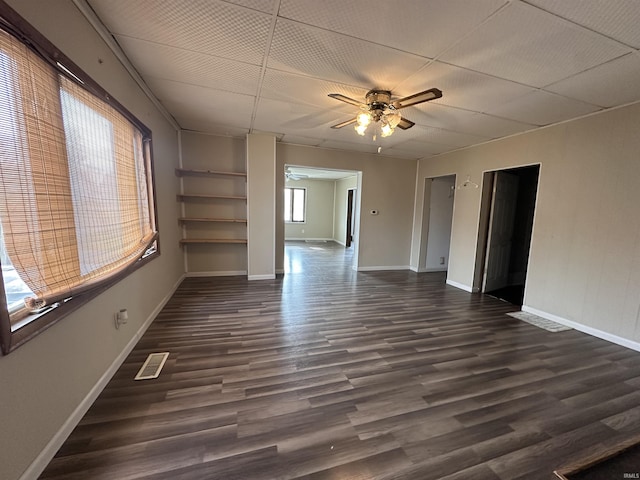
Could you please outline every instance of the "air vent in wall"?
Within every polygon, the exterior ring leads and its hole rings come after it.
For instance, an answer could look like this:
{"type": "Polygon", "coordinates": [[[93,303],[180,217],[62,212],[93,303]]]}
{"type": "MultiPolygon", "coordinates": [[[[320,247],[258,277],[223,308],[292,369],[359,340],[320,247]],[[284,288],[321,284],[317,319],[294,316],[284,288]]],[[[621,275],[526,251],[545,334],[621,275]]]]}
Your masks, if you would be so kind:
{"type": "Polygon", "coordinates": [[[154,353],[149,355],[144,363],[138,372],[134,380],[140,380],[153,379],[158,377],[169,355],[169,352],[163,352],[161,353],[154,353]]]}

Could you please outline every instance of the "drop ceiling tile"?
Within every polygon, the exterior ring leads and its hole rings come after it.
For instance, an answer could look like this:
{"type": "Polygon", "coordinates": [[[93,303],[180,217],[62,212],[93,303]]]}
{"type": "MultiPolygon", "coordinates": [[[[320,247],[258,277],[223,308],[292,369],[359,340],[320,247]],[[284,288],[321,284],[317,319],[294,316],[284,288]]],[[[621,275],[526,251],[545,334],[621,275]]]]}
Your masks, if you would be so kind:
{"type": "Polygon", "coordinates": [[[382,45],[387,45],[397,49],[433,58],[454,42],[462,32],[468,32],[507,2],[503,0],[455,0],[441,1],[407,0],[400,2],[390,2],[386,0],[327,0],[320,2],[316,0],[283,0],[280,7],[279,16],[307,24],[316,26],[382,45]]]}
{"type": "Polygon", "coordinates": [[[176,120],[182,129],[186,130],[215,135],[239,138],[244,138],[249,132],[249,128],[234,127],[232,126],[188,118],[176,117],[176,120]]]}
{"type": "Polygon", "coordinates": [[[258,66],[173,47],[125,37],[118,36],[117,39],[130,60],[142,76],[170,80],[237,93],[255,95],[257,91],[262,68],[258,66]]]}
{"type": "Polygon", "coordinates": [[[90,4],[112,34],[131,37],[199,52],[210,54],[214,51],[217,56],[260,65],[264,56],[271,23],[271,15],[216,0],[163,1],[151,0],[89,0],[90,4]]]}
{"type": "Polygon", "coordinates": [[[376,153],[377,149],[377,145],[369,143],[353,143],[341,141],[331,140],[325,140],[319,147],[326,148],[344,150],[351,151],[355,151],[369,153],[376,153]]]}
{"type": "Polygon", "coordinates": [[[276,100],[261,98],[258,104],[254,121],[252,128],[269,131],[282,132],[305,136],[325,136],[332,125],[339,123],[350,116],[332,109],[326,109],[276,100]]]}
{"type": "Polygon", "coordinates": [[[275,0],[225,0],[226,2],[246,7],[252,9],[267,13],[272,13],[274,10],[275,0]]]}
{"type": "Polygon", "coordinates": [[[329,108],[346,113],[353,112],[355,117],[357,107],[336,100],[327,96],[331,93],[340,93],[364,103],[367,89],[323,80],[315,78],[271,69],[267,69],[260,92],[262,98],[312,105],[325,108],[329,108]]]}
{"type": "MultiPolygon", "coordinates": [[[[440,62],[433,62],[417,74],[412,76],[399,85],[394,93],[401,97],[433,87],[439,88],[444,94],[441,98],[428,103],[420,104],[416,108],[428,112],[432,104],[440,104],[482,112],[499,104],[504,103],[535,90],[533,88],[516,83],[440,62]]],[[[410,107],[406,110],[411,110],[415,107],[410,107]]]]}
{"type": "Polygon", "coordinates": [[[255,97],[251,96],[219,91],[198,86],[165,80],[151,79],[147,82],[149,87],[172,115],[177,118],[189,119],[196,121],[227,125],[232,127],[249,128],[255,97]]]}
{"type": "Polygon", "coordinates": [[[356,86],[367,89],[372,88],[381,88],[388,89],[416,71],[427,62],[425,58],[354,38],[286,20],[278,19],[271,46],[268,67],[270,68],[356,86]]]}
{"type": "Polygon", "coordinates": [[[490,138],[482,137],[428,126],[416,125],[407,130],[399,130],[398,128],[390,138],[401,142],[409,139],[423,141],[450,147],[461,147],[484,142],[490,138]]]}
{"type": "Polygon", "coordinates": [[[474,113],[467,118],[461,121],[454,129],[464,132],[493,139],[502,137],[530,130],[536,127],[535,125],[497,117],[481,113],[474,113]]]}
{"type": "Polygon", "coordinates": [[[283,143],[310,146],[318,146],[323,142],[322,138],[315,138],[302,136],[285,134],[282,140],[283,143]]]}
{"type": "Polygon", "coordinates": [[[421,158],[425,158],[433,155],[427,154],[422,155],[411,152],[408,152],[400,149],[392,148],[388,148],[390,149],[385,149],[380,152],[380,156],[385,156],[405,159],[412,160],[417,160],[421,158]]]}
{"type": "Polygon", "coordinates": [[[447,146],[438,144],[430,143],[426,141],[420,141],[416,139],[410,139],[394,144],[391,148],[407,152],[412,152],[420,157],[440,154],[455,149],[456,147],[447,146]]]}
{"type": "Polygon", "coordinates": [[[514,100],[491,111],[490,114],[523,122],[542,126],[577,117],[599,110],[599,107],[554,94],[542,91],[537,91],[514,100]]]}
{"type": "Polygon", "coordinates": [[[640,9],[637,0],[617,0],[613,1],[593,0],[528,0],[528,3],[535,5],[545,10],[608,36],[633,47],[640,48],[640,9]]]}
{"type": "Polygon", "coordinates": [[[442,61],[525,84],[540,87],[547,85],[628,53],[630,49],[609,39],[531,6],[519,2],[511,4],[441,57],[442,61]]]}
{"type": "Polygon", "coordinates": [[[640,100],[640,56],[636,54],[630,54],[546,87],[547,90],[586,102],[605,107],[611,107],[640,100]]]}

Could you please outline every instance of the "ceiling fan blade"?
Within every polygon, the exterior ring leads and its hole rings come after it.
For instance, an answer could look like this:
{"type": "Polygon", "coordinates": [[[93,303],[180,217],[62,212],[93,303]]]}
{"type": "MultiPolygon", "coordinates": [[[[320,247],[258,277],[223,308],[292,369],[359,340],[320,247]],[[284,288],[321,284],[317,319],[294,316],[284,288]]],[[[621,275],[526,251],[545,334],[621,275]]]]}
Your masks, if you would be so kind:
{"type": "Polygon", "coordinates": [[[422,103],[442,97],[442,93],[438,88],[434,88],[409,96],[396,100],[393,103],[394,107],[397,109],[405,108],[414,105],[422,103]]]}
{"type": "Polygon", "coordinates": [[[366,107],[366,104],[341,94],[335,93],[331,93],[333,94],[328,94],[328,96],[337,100],[350,104],[360,107],[366,107]]]}
{"type": "Polygon", "coordinates": [[[400,121],[397,125],[397,127],[401,129],[406,130],[410,128],[415,125],[415,123],[403,117],[402,116],[400,121]]]}
{"type": "Polygon", "coordinates": [[[332,126],[331,128],[336,129],[342,128],[346,126],[351,124],[356,123],[357,119],[355,118],[349,120],[332,126]]]}

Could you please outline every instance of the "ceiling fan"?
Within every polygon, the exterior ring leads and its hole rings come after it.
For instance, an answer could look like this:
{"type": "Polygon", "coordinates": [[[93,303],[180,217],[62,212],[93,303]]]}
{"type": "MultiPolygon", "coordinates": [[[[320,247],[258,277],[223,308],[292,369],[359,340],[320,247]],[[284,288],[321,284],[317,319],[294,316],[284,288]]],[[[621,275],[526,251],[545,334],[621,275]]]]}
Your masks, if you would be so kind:
{"type": "Polygon", "coordinates": [[[355,130],[359,135],[364,136],[368,125],[373,122],[381,122],[381,137],[391,136],[396,127],[405,130],[410,128],[416,124],[400,115],[399,110],[404,108],[422,103],[442,97],[442,92],[436,88],[432,88],[400,99],[392,100],[390,91],[373,89],[366,94],[364,103],[341,94],[333,93],[328,96],[335,99],[359,107],[360,111],[355,118],[332,126],[331,128],[338,129],[356,123],[355,130]]]}

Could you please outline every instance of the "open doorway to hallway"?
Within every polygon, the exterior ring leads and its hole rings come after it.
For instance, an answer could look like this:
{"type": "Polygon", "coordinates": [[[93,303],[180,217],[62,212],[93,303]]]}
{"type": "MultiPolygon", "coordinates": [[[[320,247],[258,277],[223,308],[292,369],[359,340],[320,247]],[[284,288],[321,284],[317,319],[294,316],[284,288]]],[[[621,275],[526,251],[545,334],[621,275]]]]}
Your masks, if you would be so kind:
{"type": "MultiPolygon", "coordinates": [[[[326,249],[349,250],[349,254],[345,258],[353,263],[349,266],[355,266],[359,242],[360,204],[359,190],[361,182],[359,171],[327,169],[287,164],[284,170],[284,221],[282,226],[284,255],[283,273],[290,273],[298,270],[289,253],[294,251],[294,245],[300,249],[306,246],[312,255],[326,249]]],[[[320,261],[316,264],[328,267],[327,262],[320,261]]],[[[340,257],[336,262],[341,265],[344,259],[340,257]]],[[[336,260],[337,255],[331,255],[336,260]]]]}
{"type": "Polygon", "coordinates": [[[488,172],[484,173],[476,266],[474,278],[474,289],[478,290],[517,305],[522,305],[525,293],[528,262],[532,235],[540,165],[488,172]]]}
{"type": "Polygon", "coordinates": [[[456,176],[452,175],[437,177],[425,179],[422,227],[423,236],[421,242],[418,263],[418,272],[446,272],[448,268],[454,204],[456,176]]]}

